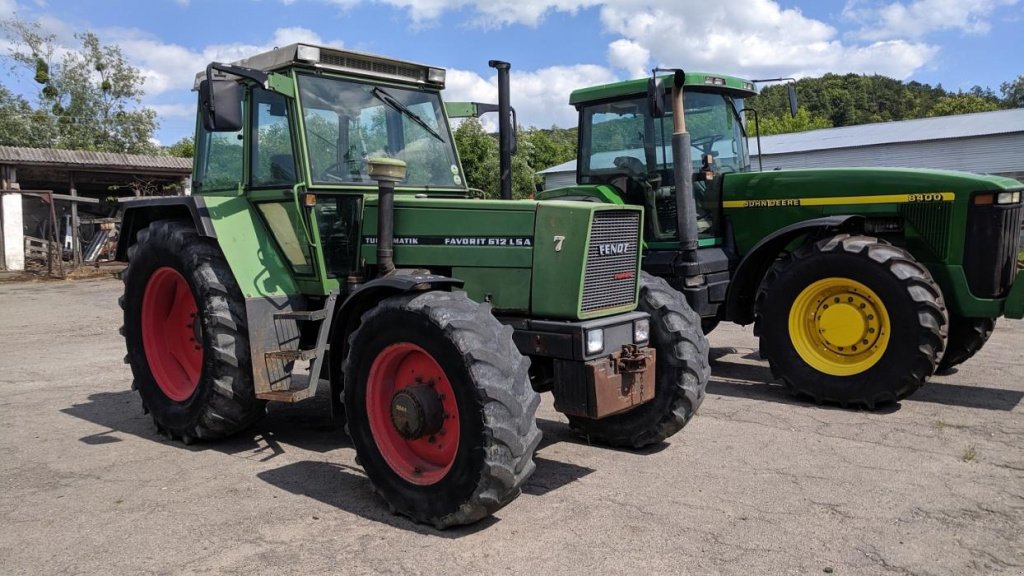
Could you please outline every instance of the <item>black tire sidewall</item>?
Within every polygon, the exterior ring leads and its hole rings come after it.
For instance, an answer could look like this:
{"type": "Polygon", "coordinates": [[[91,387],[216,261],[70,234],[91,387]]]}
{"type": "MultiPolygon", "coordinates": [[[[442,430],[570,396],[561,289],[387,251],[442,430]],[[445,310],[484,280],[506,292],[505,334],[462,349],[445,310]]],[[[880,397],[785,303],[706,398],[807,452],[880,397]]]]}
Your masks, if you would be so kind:
{"type": "Polygon", "coordinates": [[[485,463],[485,444],[482,406],[464,359],[459,350],[440,327],[430,321],[425,313],[399,308],[388,308],[364,322],[360,329],[361,338],[352,343],[350,350],[352,377],[346,377],[345,404],[349,433],[360,457],[360,463],[376,487],[390,504],[405,514],[419,518],[441,518],[452,513],[474,494],[485,463]],[[370,368],[380,352],[389,346],[401,342],[413,343],[427,351],[444,371],[452,386],[459,412],[460,445],[449,473],[433,485],[415,485],[401,478],[384,460],[370,430],[366,406],[366,390],[370,368]]]}
{"type": "Polygon", "coordinates": [[[213,347],[214,333],[206,323],[212,305],[199,270],[191,264],[188,252],[176,250],[170,245],[154,239],[154,234],[164,236],[166,229],[153,229],[147,241],[139,243],[126,272],[125,293],[125,338],[128,343],[128,353],[139,394],[156,422],[168,430],[179,434],[195,428],[213,394],[211,376],[216,369],[215,353],[213,347]],[[198,309],[197,317],[203,322],[202,331],[203,363],[199,381],[195,390],[189,398],[180,402],[168,398],[160,388],[151,371],[146,357],[142,335],[142,306],[148,281],[157,270],[165,267],[172,268],[185,278],[198,309]]]}
{"type": "Polygon", "coordinates": [[[765,353],[782,364],[791,379],[798,382],[813,382],[821,400],[833,400],[849,398],[852,390],[862,390],[861,397],[871,398],[878,392],[892,388],[892,381],[908,371],[902,366],[917,353],[917,348],[922,338],[920,321],[917,314],[917,306],[906,287],[889,269],[887,264],[874,261],[868,257],[866,251],[861,253],[839,252],[816,253],[813,258],[794,261],[771,286],[761,311],[764,329],[760,339],[765,353]],[[890,336],[884,354],[873,366],[858,374],[847,376],[837,376],[824,373],[807,364],[794,347],[789,330],[789,316],[795,299],[808,285],[825,278],[842,278],[856,281],[868,287],[879,297],[889,317],[890,336]]]}

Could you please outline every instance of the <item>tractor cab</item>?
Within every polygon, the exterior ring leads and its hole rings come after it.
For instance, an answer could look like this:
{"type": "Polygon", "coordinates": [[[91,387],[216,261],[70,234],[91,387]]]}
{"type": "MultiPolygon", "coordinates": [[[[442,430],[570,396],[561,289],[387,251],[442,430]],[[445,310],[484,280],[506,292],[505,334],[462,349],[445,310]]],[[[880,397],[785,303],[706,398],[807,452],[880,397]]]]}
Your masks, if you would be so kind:
{"type": "MultiPolygon", "coordinates": [[[[643,79],[575,91],[570,99],[580,113],[580,144],[577,163],[577,182],[582,185],[608,185],[625,203],[643,205],[647,212],[645,239],[649,246],[667,248],[678,241],[678,214],[672,150],[673,112],[667,102],[670,90],[664,77],[657,79],[653,91],[646,89],[643,79]]],[[[721,183],[715,176],[726,173],[750,171],[750,162],[743,116],[743,98],[754,94],[752,83],[740,80],[697,73],[686,75],[685,116],[690,135],[691,167],[701,245],[713,244],[720,235],[720,207],[721,183]]]]}

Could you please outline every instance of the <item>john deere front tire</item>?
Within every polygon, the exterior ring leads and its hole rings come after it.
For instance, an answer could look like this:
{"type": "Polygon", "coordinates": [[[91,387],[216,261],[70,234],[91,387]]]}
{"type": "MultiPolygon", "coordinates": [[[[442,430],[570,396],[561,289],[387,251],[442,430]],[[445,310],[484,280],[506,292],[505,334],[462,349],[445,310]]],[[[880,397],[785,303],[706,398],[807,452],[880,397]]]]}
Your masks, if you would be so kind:
{"type": "Polygon", "coordinates": [[[690,308],[683,295],[669,286],[664,279],[641,272],[640,298],[638,309],[651,315],[651,344],[657,352],[655,398],[629,411],[599,419],[569,416],[569,424],[577,432],[590,440],[613,446],[637,448],[660,442],[680,431],[691,419],[703,401],[710,372],[709,359],[709,345],[702,329],[701,318],[690,308]]]}
{"type": "Polygon", "coordinates": [[[951,314],[948,343],[937,369],[939,373],[947,372],[954,367],[973,357],[986,343],[994,331],[996,319],[992,318],[969,318],[951,314]]]}
{"type": "Polygon", "coordinates": [[[498,322],[490,313],[490,306],[473,302],[462,292],[428,292],[389,297],[367,312],[349,340],[349,349],[344,363],[345,385],[344,392],[348,429],[360,461],[374,487],[393,510],[416,521],[442,528],[475,522],[497,511],[519,495],[523,484],[536,468],[532,457],[542,436],[534,421],[539,397],[529,384],[529,363],[512,342],[512,330],[498,322]]]}
{"type": "Polygon", "coordinates": [[[265,402],[256,399],[252,381],[245,310],[240,291],[220,250],[212,240],[200,237],[192,226],[185,222],[166,220],[155,222],[137,233],[137,242],[128,251],[129,263],[123,274],[124,294],[120,301],[124,314],[123,334],[134,379],[133,388],[137,389],[145,410],[150,413],[159,431],[187,442],[225,437],[246,428],[265,414],[265,402]]]}
{"type": "Polygon", "coordinates": [[[773,374],[795,392],[818,401],[871,408],[902,399],[917,390],[934,371],[946,344],[948,319],[941,292],[927,270],[906,251],[872,237],[843,235],[804,245],[776,262],[766,275],[757,299],[755,333],[760,339],[760,353],[769,363],[773,374]]]}

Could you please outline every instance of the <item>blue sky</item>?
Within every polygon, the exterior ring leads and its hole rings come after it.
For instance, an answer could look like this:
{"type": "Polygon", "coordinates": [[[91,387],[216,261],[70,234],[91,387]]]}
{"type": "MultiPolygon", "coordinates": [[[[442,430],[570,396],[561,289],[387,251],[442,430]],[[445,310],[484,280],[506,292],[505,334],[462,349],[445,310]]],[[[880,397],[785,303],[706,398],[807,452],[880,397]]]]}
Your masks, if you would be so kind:
{"type": "MultiPolygon", "coordinates": [[[[876,73],[965,91],[978,84],[998,91],[999,84],[1024,73],[1024,0],[758,0],[709,2],[694,0],[0,0],[0,18],[15,13],[21,18],[36,19],[70,46],[75,32],[89,28],[106,42],[119,44],[130,61],[147,75],[145,104],[157,110],[161,126],[156,139],[167,145],[192,132],[195,96],[190,91],[193,75],[211,60],[227,61],[295,41],[320,42],[449,68],[447,99],[494,101],[497,95],[488,59],[505,59],[513,64],[512,97],[523,125],[571,127],[576,119],[566,100],[574,87],[635,77],[657,65],[719,71],[747,77],[803,76],[834,72],[876,73]]],[[[3,82],[13,89],[35,90],[25,79],[8,78],[3,82]]]]}

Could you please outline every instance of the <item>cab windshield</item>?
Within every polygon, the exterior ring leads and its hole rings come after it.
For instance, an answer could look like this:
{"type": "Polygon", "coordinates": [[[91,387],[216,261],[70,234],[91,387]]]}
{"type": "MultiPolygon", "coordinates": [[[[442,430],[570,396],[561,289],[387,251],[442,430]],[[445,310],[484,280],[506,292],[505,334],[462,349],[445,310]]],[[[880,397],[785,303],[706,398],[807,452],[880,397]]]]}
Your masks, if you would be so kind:
{"type": "Polygon", "coordinates": [[[399,186],[464,188],[464,184],[439,94],[434,92],[364,83],[346,79],[301,75],[299,79],[299,91],[312,181],[316,184],[373,184],[367,174],[367,158],[385,157],[403,160],[407,165],[407,177],[399,186]]]}

